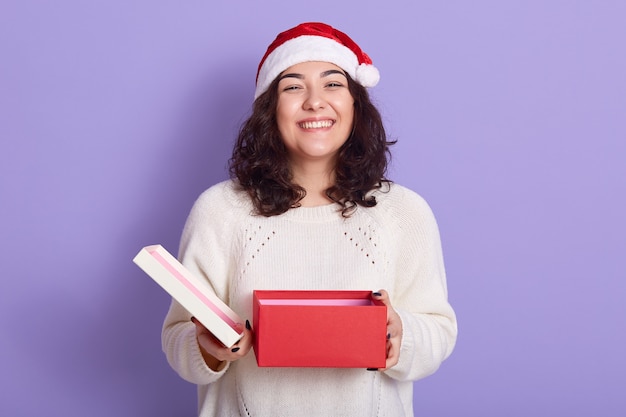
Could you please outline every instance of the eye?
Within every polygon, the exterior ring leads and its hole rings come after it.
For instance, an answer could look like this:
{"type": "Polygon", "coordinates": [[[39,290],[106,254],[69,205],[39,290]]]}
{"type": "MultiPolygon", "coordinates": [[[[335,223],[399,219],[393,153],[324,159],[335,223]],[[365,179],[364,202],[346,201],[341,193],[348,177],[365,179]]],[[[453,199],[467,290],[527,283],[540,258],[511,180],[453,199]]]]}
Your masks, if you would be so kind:
{"type": "Polygon", "coordinates": [[[344,84],[338,81],[331,81],[326,84],[326,87],[332,88],[336,88],[343,87],[344,85],[344,84]]]}
{"type": "Polygon", "coordinates": [[[284,87],[283,86],[282,91],[288,92],[286,91],[295,91],[301,89],[301,86],[297,85],[288,85],[284,87]]]}

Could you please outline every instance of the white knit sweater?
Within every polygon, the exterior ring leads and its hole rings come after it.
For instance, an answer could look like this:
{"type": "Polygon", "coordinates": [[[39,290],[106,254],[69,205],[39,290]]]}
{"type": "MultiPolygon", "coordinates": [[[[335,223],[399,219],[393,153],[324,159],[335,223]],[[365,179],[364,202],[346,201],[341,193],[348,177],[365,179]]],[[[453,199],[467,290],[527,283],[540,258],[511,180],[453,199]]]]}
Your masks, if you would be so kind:
{"type": "Polygon", "coordinates": [[[219,372],[212,371],[203,361],[188,312],[173,300],[164,323],[162,337],[163,349],[171,366],[185,380],[198,385],[199,416],[251,416],[255,417],[328,416],[412,416],[412,381],[431,375],[452,351],[456,340],[457,328],[454,312],[448,302],[444,267],[438,228],[430,208],[420,196],[396,184],[375,193],[378,204],[371,208],[359,207],[350,218],[342,218],[335,203],[326,206],[294,208],[279,216],[267,217],[252,215],[252,206],[246,194],[236,190],[233,181],[225,181],[206,190],[194,204],[183,231],[179,257],[187,268],[206,279],[212,289],[244,319],[252,319],[252,293],[253,289],[324,290],[388,290],[392,304],[402,318],[403,332],[399,363],[384,373],[362,369],[291,368],[258,368],[252,350],[245,358],[228,364],[219,372]]]}

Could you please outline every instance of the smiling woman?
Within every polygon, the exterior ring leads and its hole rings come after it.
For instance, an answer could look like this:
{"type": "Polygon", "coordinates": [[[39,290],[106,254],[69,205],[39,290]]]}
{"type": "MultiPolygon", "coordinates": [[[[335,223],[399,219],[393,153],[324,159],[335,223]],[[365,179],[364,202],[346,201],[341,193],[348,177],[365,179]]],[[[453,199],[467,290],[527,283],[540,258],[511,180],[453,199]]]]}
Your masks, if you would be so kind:
{"type": "Polygon", "coordinates": [[[198,385],[201,417],[245,415],[276,416],[301,415],[304,409],[309,416],[413,416],[412,381],[431,375],[453,351],[457,333],[456,316],[447,299],[447,287],[437,223],[427,203],[417,194],[385,178],[390,145],[379,112],[371,102],[367,89],[377,84],[379,75],[371,60],[347,35],[323,23],[305,23],[282,33],[270,45],[259,66],[252,116],[241,127],[230,162],[231,179],[210,188],[194,204],[183,231],[179,258],[191,272],[207,280],[207,287],[242,317],[252,317],[252,295],[254,290],[372,290],[372,298],[386,307],[386,331],[379,343],[386,351],[385,367],[376,369],[328,368],[260,368],[251,352],[255,331],[247,321],[242,339],[231,349],[225,346],[173,299],[163,327],[162,341],[169,363],[183,378],[198,385]]]}

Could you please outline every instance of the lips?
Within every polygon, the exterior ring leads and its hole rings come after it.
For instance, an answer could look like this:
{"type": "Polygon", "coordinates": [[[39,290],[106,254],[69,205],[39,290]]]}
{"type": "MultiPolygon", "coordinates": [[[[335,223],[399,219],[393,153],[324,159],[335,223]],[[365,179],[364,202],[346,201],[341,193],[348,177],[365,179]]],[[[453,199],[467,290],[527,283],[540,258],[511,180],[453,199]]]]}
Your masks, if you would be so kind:
{"type": "Polygon", "coordinates": [[[334,120],[326,119],[327,120],[306,121],[298,123],[298,127],[305,129],[319,129],[332,127],[335,122],[334,120]]]}

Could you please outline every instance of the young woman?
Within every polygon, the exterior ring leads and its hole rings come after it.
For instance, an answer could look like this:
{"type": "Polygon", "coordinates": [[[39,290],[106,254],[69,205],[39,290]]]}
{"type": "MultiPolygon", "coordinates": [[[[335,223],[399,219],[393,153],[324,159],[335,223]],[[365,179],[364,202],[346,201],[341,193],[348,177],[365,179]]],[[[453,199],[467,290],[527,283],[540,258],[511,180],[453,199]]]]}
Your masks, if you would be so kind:
{"type": "Polygon", "coordinates": [[[369,57],[345,34],[323,23],[305,23],[281,33],[269,47],[259,66],[253,113],[243,125],[230,162],[231,180],[209,187],[194,204],[183,231],[179,259],[193,272],[205,278],[211,289],[242,317],[252,317],[252,290],[335,290],[368,289],[388,307],[387,367],[377,370],[334,368],[259,368],[251,351],[254,331],[247,321],[243,337],[233,348],[226,348],[174,300],[163,325],[162,343],[169,362],[182,378],[198,385],[199,416],[413,416],[413,381],[431,375],[453,350],[457,333],[455,314],[447,300],[446,280],[438,228],[429,206],[419,195],[386,179],[389,145],[379,112],[371,103],[366,88],[377,84],[379,76],[369,57]]]}

